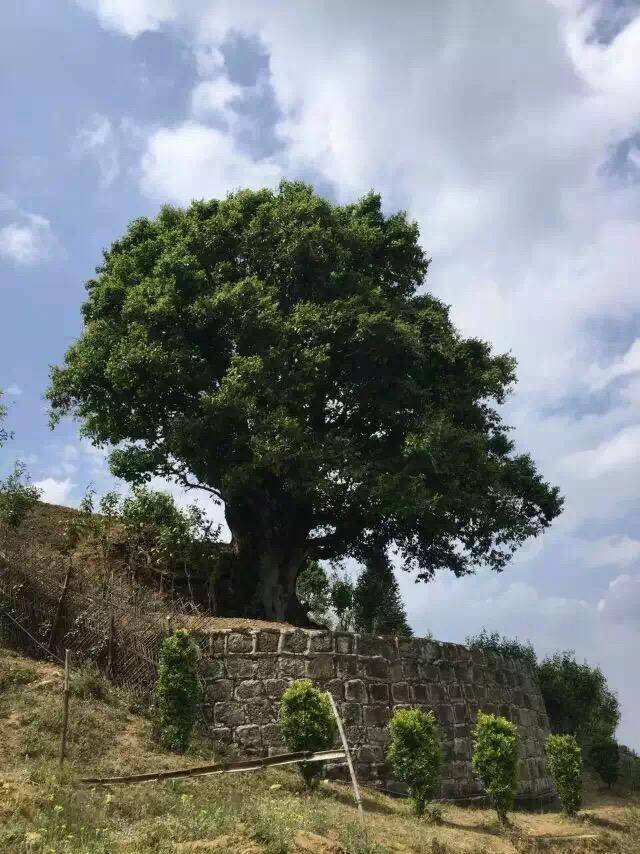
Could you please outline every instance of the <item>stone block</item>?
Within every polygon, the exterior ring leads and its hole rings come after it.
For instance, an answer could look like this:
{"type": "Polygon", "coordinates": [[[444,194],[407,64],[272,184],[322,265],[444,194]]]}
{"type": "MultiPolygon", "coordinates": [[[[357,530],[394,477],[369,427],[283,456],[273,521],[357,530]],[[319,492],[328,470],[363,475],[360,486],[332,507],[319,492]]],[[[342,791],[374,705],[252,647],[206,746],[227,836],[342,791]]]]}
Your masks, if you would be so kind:
{"type": "Polygon", "coordinates": [[[257,659],[257,663],[256,674],[259,679],[271,679],[276,677],[277,671],[278,657],[275,655],[266,655],[257,659]]]}
{"type": "Polygon", "coordinates": [[[228,726],[232,729],[243,724],[245,720],[244,709],[240,703],[228,701],[223,701],[214,703],[214,721],[216,726],[228,726]]]}
{"type": "Polygon", "coordinates": [[[232,678],[239,679],[249,679],[253,678],[257,675],[258,663],[257,659],[246,657],[231,657],[227,658],[226,663],[227,675],[232,678]]]}
{"type": "Polygon", "coordinates": [[[237,727],[234,734],[234,740],[244,748],[258,748],[262,746],[261,729],[258,725],[252,724],[248,724],[237,727]]]}
{"type": "Polygon", "coordinates": [[[447,686],[447,696],[450,701],[460,701],[462,698],[462,689],[460,684],[456,683],[452,683],[447,686]]]}
{"type": "Polygon", "coordinates": [[[391,639],[366,635],[359,635],[356,642],[358,654],[362,656],[381,656],[388,660],[396,656],[396,651],[395,644],[391,639]]]}
{"type": "Polygon", "coordinates": [[[340,654],[350,654],[354,652],[354,636],[349,633],[340,634],[335,632],[335,644],[336,652],[340,654]]]}
{"type": "Polygon", "coordinates": [[[333,636],[331,632],[327,631],[310,632],[309,645],[309,653],[322,652],[333,652],[333,636]]]}
{"type": "Polygon", "coordinates": [[[199,668],[203,677],[208,680],[220,679],[226,675],[225,671],[224,660],[221,658],[216,658],[202,657],[199,662],[199,668]]]}
{"type": "Polygon", "coordinates": [[[286,656],[280,656],[278,663],[278,672],[279,676],[294,679],[304,678],[305,673],[305,666],[306,662],[304,658],[300,657],[286,656]]]}
{"type": "Polygon", "coordinates": [[[319,653],[307,661],[306,668],[306,675],[311,679],[331,679],[335,674],[335,666],[333,653],[319,653]]]}
{"type": "Polygon", "coordinates": [[[232,732],[230,728],[226,727],[214,727],[209,730],[212,739],[217,742],[221,744],[229,744],[232,739],[232,732]]]}
{"type": "Polygon", "coordinates": [[[388,661],[381,657],[373,657],[371,658],[360,659],[365,662],[364,666],[366,675],[371,678],[378,679],[389,679],[390,666],[388,661]]]}
{"type": "Polygon", "coordinates": [[[309,637],[308,633],[302,630],[292,630],[294,631],[283,632],[282,639],[282,651],[294,653],[303,654],[307,652],[309,643],[309,637]]]}
{"type": "Polygon", "coordinates": [[[382,727],[386,726],[391,716],[391,711],[387,705],[377,704],[363,707],[363,719],[365,726],[376,727],[382,727]]]}
{"type": "Polygon", "coordinates": [[[441,661],[438,665],[438,678],[440,682],[445,683],[451,682],[454,678],[454,672],[453,667],[449,663],[441,661]]]}
{"type": "Polygon", "coordinates": [[[256,643],[256,651],[270,653],[277,652],[280,639],[280,631],[276,630],[269,630],[265,629],[257,632],[256,643]]]}
{"type": "Polygon", "coordinates": [[[407,703],[409,700],[409,687],[407,683],[396,683],[391,686],[392,696],[394,703],[407,703]]]}
{"type": "Polygon", "coordinates": [[[336,655],[336,663],[337,675],[342,678],[360,675],[359,663],[356,655],[348,654],[340,654],[336,655]]]}
{"type": "Polygon", "coordinates": [[[361,680],[350,680],[345,683],[345,700],[360,703],[367,703],[367,695],[365,683],[361,680]]]}
{"type": "Polygon", "coordinates": [[[358,703],[346,702],[341,704],[340,709],[340,713],[345,727],[356,726],[362,724],[362,706],[358,703]]]}
{"type": "Polygon", "coordinates": [[[230,700],[233,694],[233,680],[227,679],[219,679],[206,683],[205,693],[206,699],[211,702],[230,700]]]}
{"type": "Polygon", "coordinates": [[[368,687],[368,691],[371,702],[388,702],[389,698],[389,687],[387,683],[381,683],[370,683],[368,687]]]}
{"type": "Polygon", "coordinates": [[[421,645],[418,639],[402,637],[404,638],[398,638],[398,655],[401,657],[407,657],[416,658],[420,657],[421,651],[421,645]]]}
{"type": "Polygon", "coordinates": [[[210,635],[209,642],[209,655],[221,655],[225,653],[226,647],[226,640],[228,632],[223,631],[210,635]]]}
{"type": "MultiPolygon", "coordinates": [[[[365,743],[386,745],[389,740],[389,732],[386,724],[383,726],[371,726],[366,729],[366,738],[365,743]]],[[[350,740],[348,744],[351,744],[350,740]]]]}
{"type": "Polygon", "coordinates": [[[380,745],[365,745],[358,751],[358,761],[378,763],[384,761],[384,751],[380,745]]]}
{"type": "Polygon", "coordinates": [[[428,700],[428,694],[427,685],[420,683],[415,683],[410,686],[410,700],[415,703],[426,703],[428,700]]]}
{"type": "Polygon", "coordinates": [[[402,661],[404,680],[416,680],[420,678],[420,663],[414,659],[404,658],[402,661]]]}
{"type": "Polygon", "coordinates": [[[344,684],[342,679],[335,678],[327,681],[327,682],[323,688],[332,695],[336,703],[340,703],[344,698],[344,684]]]}
{"type": "Polygon", "coordinates": [[[231,654],[252,653],[254,646],[254,638],[252,634],[248,632],[232,632],[228,635],[227,642],[227,653],[231,654]]]}
{"type": "Polygon", "coordinates": [[[264,682],[264,690],[267,697],[278,699],[279,701],[289,684],[289,680],[281,678],[274,679],[266,679],[264,682]]]}
{"type": "Polygon", "coordinates": [[[245,722],[248,724],[265,724],[273,722],[277,720],[278,712],[278,705],[268,700],[262,699],[246,700],[243,704],[245,714],[245,722]]]}
{"type": "Polygon", "coordinates": [[[235,690],[235,696],[237,700],[247,700],[262,697],[264,690],[262,682],[255,680],[247,680],[239,683],[235,690]]]}

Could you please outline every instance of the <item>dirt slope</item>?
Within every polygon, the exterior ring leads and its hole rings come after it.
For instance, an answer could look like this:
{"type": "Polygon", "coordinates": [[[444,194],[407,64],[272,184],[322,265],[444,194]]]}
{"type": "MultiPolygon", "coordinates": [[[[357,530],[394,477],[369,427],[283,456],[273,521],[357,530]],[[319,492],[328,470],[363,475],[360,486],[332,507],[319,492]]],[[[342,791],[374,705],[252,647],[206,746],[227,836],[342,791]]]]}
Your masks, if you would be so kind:
{"type": "Polygon", "coordinates": [[[200,764],[215,755],[214,746],[201,737],[185,757],[160,752],[152,740],[152,724],[126,695],[116,692],[92,671],[73,672],[68,767],[59,775],[56,760],[60,734],[62,673],[57,666],[20,657],[0,647],[0,852],[67,852],[73,854],[222,851],[239,854],[306,852],[313,854],[482,854],[509,854],[534,851],[613,852],[632,854],[640,853],[640,806],[621,794],[605,794],[590,784],[586,794],[586,807],[582,819],[570,821],[557,814],[514,814],[510,831],[501,831],[490,811],[447,807],[440,826],[412,817],[408,803],[366,791],[366,830],[360,828],[349,787],[323,784],[312,796],[303,792],[295,772],[280,770],[108,789],[79,787],[77,778],[85,773],[119,774],[200,764]],[[594,837],[573,842],[541,842],[540,836],[581,836],[594,837]]]}

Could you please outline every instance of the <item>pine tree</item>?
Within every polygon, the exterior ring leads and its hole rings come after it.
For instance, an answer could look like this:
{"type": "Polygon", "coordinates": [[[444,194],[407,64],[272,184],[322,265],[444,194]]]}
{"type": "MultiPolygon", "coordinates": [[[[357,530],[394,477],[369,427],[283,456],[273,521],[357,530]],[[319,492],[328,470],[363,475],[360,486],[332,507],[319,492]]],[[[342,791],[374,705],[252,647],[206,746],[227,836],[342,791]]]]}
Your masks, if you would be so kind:
{"type": "Polygon", "coordinates": [[[363,633],[376,634],[411,635],[412,631],[407,621],[406,613],[392,565],[387,553],[386,546],[378,544],[369,549],[365,564],[365,568],[358,579],[354,593],[354,620],[356,630],[363,633]]]}

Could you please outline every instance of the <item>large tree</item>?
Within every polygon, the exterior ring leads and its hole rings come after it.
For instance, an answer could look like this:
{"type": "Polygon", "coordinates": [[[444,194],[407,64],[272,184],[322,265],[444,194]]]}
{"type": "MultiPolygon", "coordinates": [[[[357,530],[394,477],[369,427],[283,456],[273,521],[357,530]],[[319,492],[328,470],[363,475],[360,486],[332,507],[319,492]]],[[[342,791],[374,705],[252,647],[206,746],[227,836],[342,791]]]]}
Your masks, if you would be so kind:
{"type": "Polygon", "coordinates": [[[160,474],[224,500],[234,553],[220,588],[229,611],[299,620],[295,580],[308,559],[362,557],[371,541],[396,543],[406,567],[426,581],[441,567],[463,576],[482,563],[500,571],[518,545],[548,526],[562,508],[558,490],[543,481],[529,455],[517,455],[495,405],[502,403],[516,376],[513,357],[493,354],[487,342],[460,337],[449,319],[448,307],[424,291],[428,261],[418,242],[418,228],[401,213],[385,216],[378,195],[371,193],[352,205],[333,205],[304,184],[283,182],[278,191],[241,191],[223,200],[195,201],[187,210],[164,206],[156,219],[138,218],[109,250],[87,286],[83,334],[68,350],[63,367],[53,368],[49,392],[53,421],[70,412],[81,419],[83,433],[98,445],[113,445],[112,472],[135,484],[160,474]]]}

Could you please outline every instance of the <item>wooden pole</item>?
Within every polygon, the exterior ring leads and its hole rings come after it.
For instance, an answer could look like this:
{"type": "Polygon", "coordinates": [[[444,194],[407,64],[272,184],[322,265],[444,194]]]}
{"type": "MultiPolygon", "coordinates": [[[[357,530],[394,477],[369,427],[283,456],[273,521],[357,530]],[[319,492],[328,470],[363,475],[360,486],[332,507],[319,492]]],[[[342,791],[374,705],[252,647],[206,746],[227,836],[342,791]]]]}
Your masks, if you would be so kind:
{"type": "Polygon", "coordinates": [[[358,784],[348,744],[341,719],[333,697],[331,693],[327,692],[336,721],[342,742],[351,779],[359,815],[361,822],[364,823],[364,813],[358,784]]]}
{"type": "Polygon", "coordinates": [[[68,590],[73,567],[73,563],[69,562],[60,596],[58,600],[55,616],[52,624],[49,641],[49,650],[53,652],[53,646],[57,633],[61,616],[68,590]]]}
{"type": "Polygon", "coordinates": [[[63,724],[60,749],[60,759],[59,764],[62,769],[65,757],[67,737],[68,723],[69,697],[69,672],[70,652],[67,648],[65,652],[64,694],[63,705],[63,724]]]}
{"type": "Polygon", "coordinates": [[[328,750],[316,752],[303,751],[266,757],[228,762],[223,762],[172,771],[159,771],[119,777],[105,778],[92,777],[88,778],[83,778],[79,781],[85,785],[123,785],[144,783],[216,774],[250,771],[302,762],[322,762],[345,758],[344,750],[328,750]]]}

